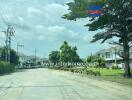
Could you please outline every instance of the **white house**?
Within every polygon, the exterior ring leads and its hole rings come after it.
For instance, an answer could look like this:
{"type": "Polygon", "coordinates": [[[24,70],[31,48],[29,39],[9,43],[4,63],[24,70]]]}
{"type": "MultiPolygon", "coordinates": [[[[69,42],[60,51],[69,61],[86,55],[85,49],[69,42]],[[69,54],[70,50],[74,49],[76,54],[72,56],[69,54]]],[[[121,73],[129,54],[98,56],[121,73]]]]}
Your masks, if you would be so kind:
{"type": "MultiPolygon", "coordinates": [[[[99,55],[105,58],[106,62],[107,62],[107,66],[110,67],[114,64],[117,64],[119,67],[124,68],[124,65],[122,57],[120,55],[122,54],[123,50],[124,49],[120,46],[114,46],[116,47],[112,47],[107,49],[100,50],[100,51],[96,53],[99,55]]],[[[130,53],[129,51],[130,57],[130,66],[132,69],[132,48],[130,48],[130,53]]]]}

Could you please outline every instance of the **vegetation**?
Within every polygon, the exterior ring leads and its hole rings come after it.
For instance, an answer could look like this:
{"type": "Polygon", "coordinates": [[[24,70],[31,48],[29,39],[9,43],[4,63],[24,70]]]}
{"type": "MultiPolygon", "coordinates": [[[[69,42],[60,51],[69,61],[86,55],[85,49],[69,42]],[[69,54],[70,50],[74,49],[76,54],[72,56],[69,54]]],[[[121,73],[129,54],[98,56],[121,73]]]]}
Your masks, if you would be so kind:
{"type": "MultiPolygon", "coordinates": [[[[95,77],[93,76],[92,78],[100,80],[103,80],[110,81],[122,84],[132,86],[132,79],[130,78],[126,78],[122,77],[122,76],[124,72],[124,70],[120,69],[107,69],[105,68],[101,69],[91,68],[91,70],[97,71],[95,70],[100,71],[101,75],[100,77],[95,77]]],[[[89,78],[91,78],[90,76],[89,78]]]]}
{"type": "Polygon", "coordinates": [[[48,67],[51,69],[61,70],[68,71],[75,73],[87,74],[88,75],[102,76],[121,76],[122,75],[124,71],[120,69],[115,69],[101,68],[102,69],[98,68],[79,68],[73,67],[75,68],[60,67],[48,67]]]}
{"type": "Polygon", "coordinates": [[[122,75],[124,71],[120,69],[115,69],[101,68],[102,69],[96,68],[89,68],[90,70],[99,71],[101,74],[101,76],[121,76],[122,75]]]}
{"type": "Polygon", "coordinates": [[[7,62],[0,62],[0,75],[3,74],[9,73],[14,71],[15,70],[15,66],[14,65],[7,62]]]}
{"type": "MultiPolygon", "coordinates": [[[[10,52],[10,63],[16,65],[18,65],[19,61],[19,59],[18,55],[17,55],[15,50],[12,49],[10,52]]],[[[2,48],[1,51],[1,56],[0,60],[3,61],[5,61],[5,48],[2,48]]]]}
{"type": "Polygon", "coordinates": [[[115,82],[126,85],[132,86],[132,79],[130,78],[126,78],[122,77],[122,76],[124,72],[122,69],[114,69],[100,68],[102,69],[98,68],[74,68],[60,67],[50,67],[48,68],[53,69],[63,71],[75,73],[77,73],[84,76],[84,75],[88,75],[85,77],[87,77],[99,80],[103,80],[115,82]]]}
{"type": "Polygon", "coordinates": [[[49,54],[49,58],[51,62],[56,63],[60,61],[61,62],[82,62],[82,61],[77,53],[77,47],[72,47],[67,43],[69,42],[63,41],[65,42],[61,45],[60,50],[61,51],[53,51],[49,54]]]}
{"type": "Polygon", "coordinates": [[[116,41],[113,41],[114,44],[118,44],[122,46],[123,48],[123,54],[121,55],[124,60],[125,68],[125,72],[124,76],[126,77],[130,77],[131,75],[129,63],[129,48],[131,47],[132,41],[132,18],[131,20],[132,14],[132,0],[113,0],[109,1],[105,0],[106,1],[102,0],[92,2],[88,2],[88,0],[75,0],[72,2],[66,4],[69,6],[70,13],[64,15],[63,18],[70,20],[75,20],[78,18],[84,18],[88,17],[86,13],[87,11],[87,7],[90,5],[100,5],[103,7],[102,12],[103,10],[103,14],[99,17],[89,17],[89,21],[91,22],[86,25],[88,27],[89,31],[96,31],[102,29],[103,29],[103,31],[94,35],[93,40],[90,42],[95,42],[99,40],[102,40],[102,44],[103,43],[107,40],[112,38],[115,37],[117,38],[116,41]]]}
{"type": "Polygon", "coordinates": [[[121,76],[117,75],[119,76],[113,75],[114,76],[110,75],[112,76],[102,76],[98,78],[96,77],[93,78],[97,79],[102,80],[115,82],[118,83],[125,85],[127,85],[132,86],[132,79],[130,78],[125,78],[121,76]]]}
{"type": "Polygon", "coordinates": [[[60,58],[60,52],[58,51],[52,51],[49,55],[49,59],[53,64],[54,62],[54,64],[59,62],[60,58]]]}
{"type": "Polygon", "coordinates": [[[99,55],[95,55],[95,56],[92,55],[87,57],[87,62],[92,64],[92,67],[94,64],[94,67],[101,68],[105,68],[106,66],[106,62],[104,58],[99,55]]]}
{"type": "Polygon", "coordinates": [[[77,53],[77,47],[72,47],[67,43],[69,42],[64,41],[64,42],[60,48],[61,54],[61,61],[64,62],[80,62],[81,60],[78,54],[77,53]]]}
{"type": "Polygon", "coordinates": [[[50,69],[61,70],[65,71],[69,71],[73,73],[78,73],[82,74],[91,75],[100,76],[101,75],[99,71],[86,68],[74,68],[60,67],[49,67],[50,69]]]}
{"type": "Polygon", "coordinates": [[[19,62],[19,58],[14,50],[11,50],[10,55],[10,63],[5,61],[5,48],[0,48],[0,55],[1,53],[0,62],[0,75],[3,74],[9,73],[14,71],[15,69],[15,64],[16,66],[19,62]]]}

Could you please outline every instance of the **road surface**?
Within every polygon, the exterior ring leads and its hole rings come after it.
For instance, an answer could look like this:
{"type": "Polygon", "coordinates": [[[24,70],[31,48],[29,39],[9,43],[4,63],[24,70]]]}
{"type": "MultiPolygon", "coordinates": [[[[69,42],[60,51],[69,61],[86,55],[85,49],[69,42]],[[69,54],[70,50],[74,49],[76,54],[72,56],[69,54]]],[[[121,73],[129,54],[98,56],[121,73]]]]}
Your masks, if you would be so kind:
{"type": "Polygon", "coordinates": [[[71,73],[61,72],[52,70],[44,69],[27,69],[29,70],[24,70],[17,72],[13,73],[9,75],[0,76],[0,100],[132,100],[132,87],[125,86],[110,82],[106,81],[102,81],[86,78],[88,77],[82,77],[78,75],[75,75],[71,73]]]}

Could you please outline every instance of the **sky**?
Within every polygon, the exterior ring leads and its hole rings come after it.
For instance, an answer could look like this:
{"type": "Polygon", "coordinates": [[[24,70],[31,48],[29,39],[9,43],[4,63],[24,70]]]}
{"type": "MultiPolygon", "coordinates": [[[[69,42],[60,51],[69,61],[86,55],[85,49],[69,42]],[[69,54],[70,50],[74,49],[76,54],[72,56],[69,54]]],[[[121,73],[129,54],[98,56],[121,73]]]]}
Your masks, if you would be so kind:
{"type": "Polygon", "coordinates": [[[92,32],[88,31],[88,28],[83,26],[88,23],[90,23],[89,22],[88,18],[83,19],[79,19],[76,21],[70,21],[61,18],[63,14],[69,13],[68,8],[65,4],[72,0],[0,0],[0,47],[5,45],[5,37],[4,33],[1,32],[2,31],[7,29],[7,24],[11,25],[14,27],[15,31],[15,37],[12,37],[12,48],[16,50],[17,46],[17,43],[23,44],[24,46],[23,48],[19,48],[19,52],[23,53],[27,55],[34,55],[35,49],[37,50],[37,56],[44,57],[48,57],[48,54],[52,51],[59,50],[59,47],[64,43],[62,42],[66,41],[72,46],[77,46],[78,50],[77,52],[82,58],[95,53],[100,50],[107,48],[110,46],[108,43],[100,44],[100,42],[92,43],[90,43],[94,34],[95,34],[100,31],[92,32]]]}

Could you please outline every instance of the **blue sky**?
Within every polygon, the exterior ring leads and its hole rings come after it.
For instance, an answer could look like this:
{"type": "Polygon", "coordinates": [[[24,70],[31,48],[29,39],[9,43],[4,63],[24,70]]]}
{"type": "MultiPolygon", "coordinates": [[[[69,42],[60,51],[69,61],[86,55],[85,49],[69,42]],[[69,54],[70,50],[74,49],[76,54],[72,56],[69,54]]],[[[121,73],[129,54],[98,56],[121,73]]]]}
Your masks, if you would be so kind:
{"type": "MultiPolygon", "coordinates": [[[[87,28],[83,26],[87,23],[88,23],[88,19],[80,19],[76,21],[69,21],[61,18],[62,15],[69,12],[68,7],[64,4],[69,1],[71,0],[0,0],[0,31],[4,30],[8,27],[5,24],[4,19],[7,23],[12,25],[15,29],[15,37],[12,38],[12,48],[16,49],[16,46],[17,42],[18,42],[24,45],[24,49],[23,47],[20,51],[28,55],[32,55],[34,54],[34,50],[37,49],[37,55],[43,57],[48,55],[50,51],[57,50],[58,50],[63,41],[67,41],[73,46],[77,46],[78,48],[78,52],[81,57],[85,57],[102,49],[110,47],[109,46],[106,42],[105,44],[101,44],[98,42],[94,43],[90,43],[91,40],[93,35],[98,32],[89,32],[87,28]]],[[[0,40],[0,45],[3,46],[5,42],[5,37],[3,33],[1,31],[0,40]]]]}

